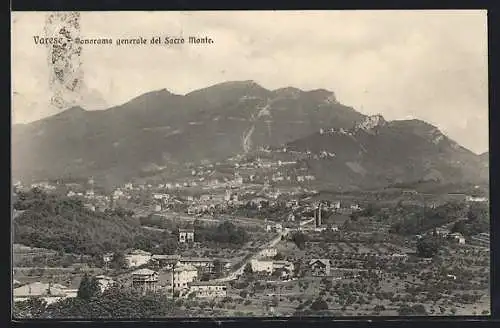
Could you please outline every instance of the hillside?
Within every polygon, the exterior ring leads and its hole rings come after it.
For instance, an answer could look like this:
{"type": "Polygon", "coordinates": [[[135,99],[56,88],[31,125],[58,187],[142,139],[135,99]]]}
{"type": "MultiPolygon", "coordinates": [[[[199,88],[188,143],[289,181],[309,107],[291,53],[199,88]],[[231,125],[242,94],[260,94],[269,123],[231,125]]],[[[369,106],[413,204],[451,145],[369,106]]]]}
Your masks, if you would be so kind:
{"type": "Polygon", "coordinates": [[[176,243],[173,236],[147,231],[141,228],[139,221],[131,218],[126,211],[112,211],[104,213],[93,212],[84,208],[81,202],[77,200],[47,194],[36,189],[18,194],[18,199],[13,208],[24,211],[13,220],[13,242],[29,246],[55,250],[68,253],[98,255],[106,252],[124,250],[128,248],[138,248],[153,251],[158,244],[160,250],[176,243]]]}
{"type": "Polygon", "coordinates": [[[16,179],[39,180],[64,176],[83,177],[93,175],[114,184],[141,174],[172,170],[180,163],[219,160],[241,153],[245,153],[264,145],[277,145],[306,136],[322,127],[331,126],[348,128],[363,119],[363,115],[337,102],[333,93],[325,90],[304,91],[288,88],[271,91],[263,88],[251,80],[222,83],[181,96],[173,94],[166,90],[150,92],[135,98],[125,104],[101,111],[87,111],[79,107],[75,107],[53,116],[28,124],[14,126],[12,136],[13,175],[16,179]]]}
{"type": "Polygon", "coordinates": [[[143,94],[122,105],[101,111],[87,111],[80,107],[74,107],[53,116],[28,124],[14,126],[12,134],[12,163],[14,179],[27,181],[66,178],[76,179],[94,176],[101,184],[112,186],[134,178],[160,175],[173,177],[186,175],[185,165],[221,161],[237,155],[253,155],[264,147],[273,150],[270,157],[282,160],[289,158],[299,159],[303,169],[316,177],[319,183],[329,188],[370,188],[411,181],[428,180],[451,183],[485,183],[488,179],[488,154],[477,155],[462,147],[439,131],[436,127],[419,120],[386,121],[381,115],[368,117],[338,102],[334,93],[323,89],[306,91],[291,87],[269,91],[252,81],[232,81],[218,84],[183,95],[176,95],[164,89],[143,94]]]}
{"type": "Polygon", "coordinates": [[[316,175],[323,184],[331,184],[337,186],[355,186],[364,188],[381,186],[410,181],[427,180],[442,182],[451,182],[468,183],[472,182],[483,183],[488,181],[488,167],[483,165],[481,158],[477,155],[459,145],[444,135],[434,126],[419,120],[407,120],[387,122],[381,115],[366,118],[352,129],[341,129],[331,128],[291,142],[286,145],[287,153],[302,154],[309,154],[305,161],[310,172],[316,175]]]}

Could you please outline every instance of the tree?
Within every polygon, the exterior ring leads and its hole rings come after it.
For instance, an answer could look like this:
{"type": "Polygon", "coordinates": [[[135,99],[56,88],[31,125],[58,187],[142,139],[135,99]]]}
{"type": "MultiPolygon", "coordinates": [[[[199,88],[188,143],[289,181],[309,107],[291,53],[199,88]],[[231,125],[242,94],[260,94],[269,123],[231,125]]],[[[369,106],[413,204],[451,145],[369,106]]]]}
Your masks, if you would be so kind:
{"type": "Polygon", "coordinates": [[[279,252],[272,258],[275,260],[284,260],[285,257],[284,256],[281,252],[279,252]]]}
{"type": "Polygon", "coordinates": [[[252,265],[249,263],[248,262],[245,266],[243,273],[246,275],[250,275],[254,273],[253,272],[252,265]]]}
{"type": "Polygon", "coordinates": [[[223,268],[222,270],[223,265],[221,261],[218,259],[216,259],[213,261],[214,273],[215,278],[219,278],[222,274],[223,268]]]}
{"type": "Polygon", "coordinates": [[[209,281],[211,276],[210,273],[206,272],[203,272],[200,278],[200,281],[209,281]]]}
{"type": "Polygon", "coordinates": [[[40,298],[31,298],[24,301],[14,303],[13,313],[16,318],[38,318],[42,315],[45,310],[47,305],[46,301],[40,298]]]}
{"type": "Polygon", "coordinates": [[[77,297],[84,300],[88,300],[99,295],[101,291],[99,283],[95,277],[90,277],[86,274],[85,274],[80,283],[80,285],[78,290],[77,297]]]}
{"type": "Polygon", "coordinates": [[[116,270],[120,270],[125,269],[128,267],[128,263],[123,252],[119,251],[114,254],[110,263],[110,267],[116,270]]]}
{"type": "Polygon", "coordinates": [[[311,304],[310,308],[315,311],[328,310],[328,306],[327,302],[321,299],[317,299],[311,304]]]}
{"type": "Polygon", "coordinates": [[[306,237],[304,233],[300,232],[297,232],[292,235],[292,240],[296,245],[298,248],[302,250],[305,249],[306,237]]]}
{"type": "Polygon", "coordinates": [[[438,241],[437,238],[431,237],[425,237],[418,240],[417,245],[417,255],[421,257],[428,258],[433,257],[436,255],[439,250],[439,246],[440,246],[438,241]]]}

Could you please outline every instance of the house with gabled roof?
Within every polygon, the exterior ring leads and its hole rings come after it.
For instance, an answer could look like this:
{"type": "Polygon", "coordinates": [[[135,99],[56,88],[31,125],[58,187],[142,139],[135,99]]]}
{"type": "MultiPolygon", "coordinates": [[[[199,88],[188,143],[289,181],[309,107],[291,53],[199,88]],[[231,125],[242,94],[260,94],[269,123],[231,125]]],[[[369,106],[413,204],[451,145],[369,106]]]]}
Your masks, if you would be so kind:
{"type": "Polygon", "coordinates": [[[329,259],[312,259],[309,263],[309,267],[313,276],[330,276],[331,272],[331,264],[329,259]]]}

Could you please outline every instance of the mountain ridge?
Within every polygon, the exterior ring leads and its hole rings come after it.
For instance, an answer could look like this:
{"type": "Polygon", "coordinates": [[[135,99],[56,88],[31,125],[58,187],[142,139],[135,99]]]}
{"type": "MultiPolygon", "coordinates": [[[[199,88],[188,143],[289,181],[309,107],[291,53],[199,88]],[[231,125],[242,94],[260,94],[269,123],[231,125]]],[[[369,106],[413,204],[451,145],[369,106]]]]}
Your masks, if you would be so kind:
{"type": "MultiPolygon", "coordinates": [[[[154,90],[135,97],[126,103],[103,110],[94,111],[75,106],[55,115],[30,123],[13,126],[12,139],[13,174],[15,178],[34,180],[53,178],[59,175],[100,176],[112,183],[118,183],[135,176],[157,170],[173,170],[180,165],[205,161],[219,161],[263,147],[276,147],[313,138],[322,130],[351,131],[360,130],[371,134],[390,125],[393,136],[402,137],[417,136],[436,139],[435,147],[439,147],[439,141],[445,137],[438,128],[423,121],[403,124],[385,120],[381,115],[375,117],[363,115],[351,107],[340,104],[332,91],[317,89],[306,91],[292,87],[268,90],[252,80],[227,81],[179,95],[165,89],[154,90]]],[[[463,152],[458,144],[450,142],[449,146],[463,152]]]]}

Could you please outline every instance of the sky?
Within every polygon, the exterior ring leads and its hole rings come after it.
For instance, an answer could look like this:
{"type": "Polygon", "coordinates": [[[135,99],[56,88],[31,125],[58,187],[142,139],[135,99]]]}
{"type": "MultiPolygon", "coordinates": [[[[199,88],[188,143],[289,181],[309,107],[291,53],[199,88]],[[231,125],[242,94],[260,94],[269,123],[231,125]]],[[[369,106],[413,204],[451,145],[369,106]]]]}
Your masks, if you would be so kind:
{"type": "Polygon", "coordinates": [[[47,36],[46,17],[51,13],[37,12],[13,12],[12,17],[12,123],[26,123],[52,115],[74,105],[79,105],[88,110],[98,110],[121,104],[143,93],[165,88],[174,93],[182,94],[221,82],[235,80],[253,80],[269,90],[290,86],[306,90],[321,88],[333,91],[340,102],[368,115],[381,114],[388,120],[418,118],[437,126],[442,132],[472,151],[480,153],[488,150],[488,110],[487,23],[486,11],[442,11],[301,11],[189,12],[81,12],[78,32],[81,38],[110,38],[115,39],[145,37],[148,41],[153,37],[211,37],[215,43],[207,45],[83,45],[81,55],[73,57],[73,67],[80,84],[73,92],[63,91],[64,102],[56,106],[51,100],[61,87],[52,82],[48,47],[35,44],[33,36],[47,36]]]}

